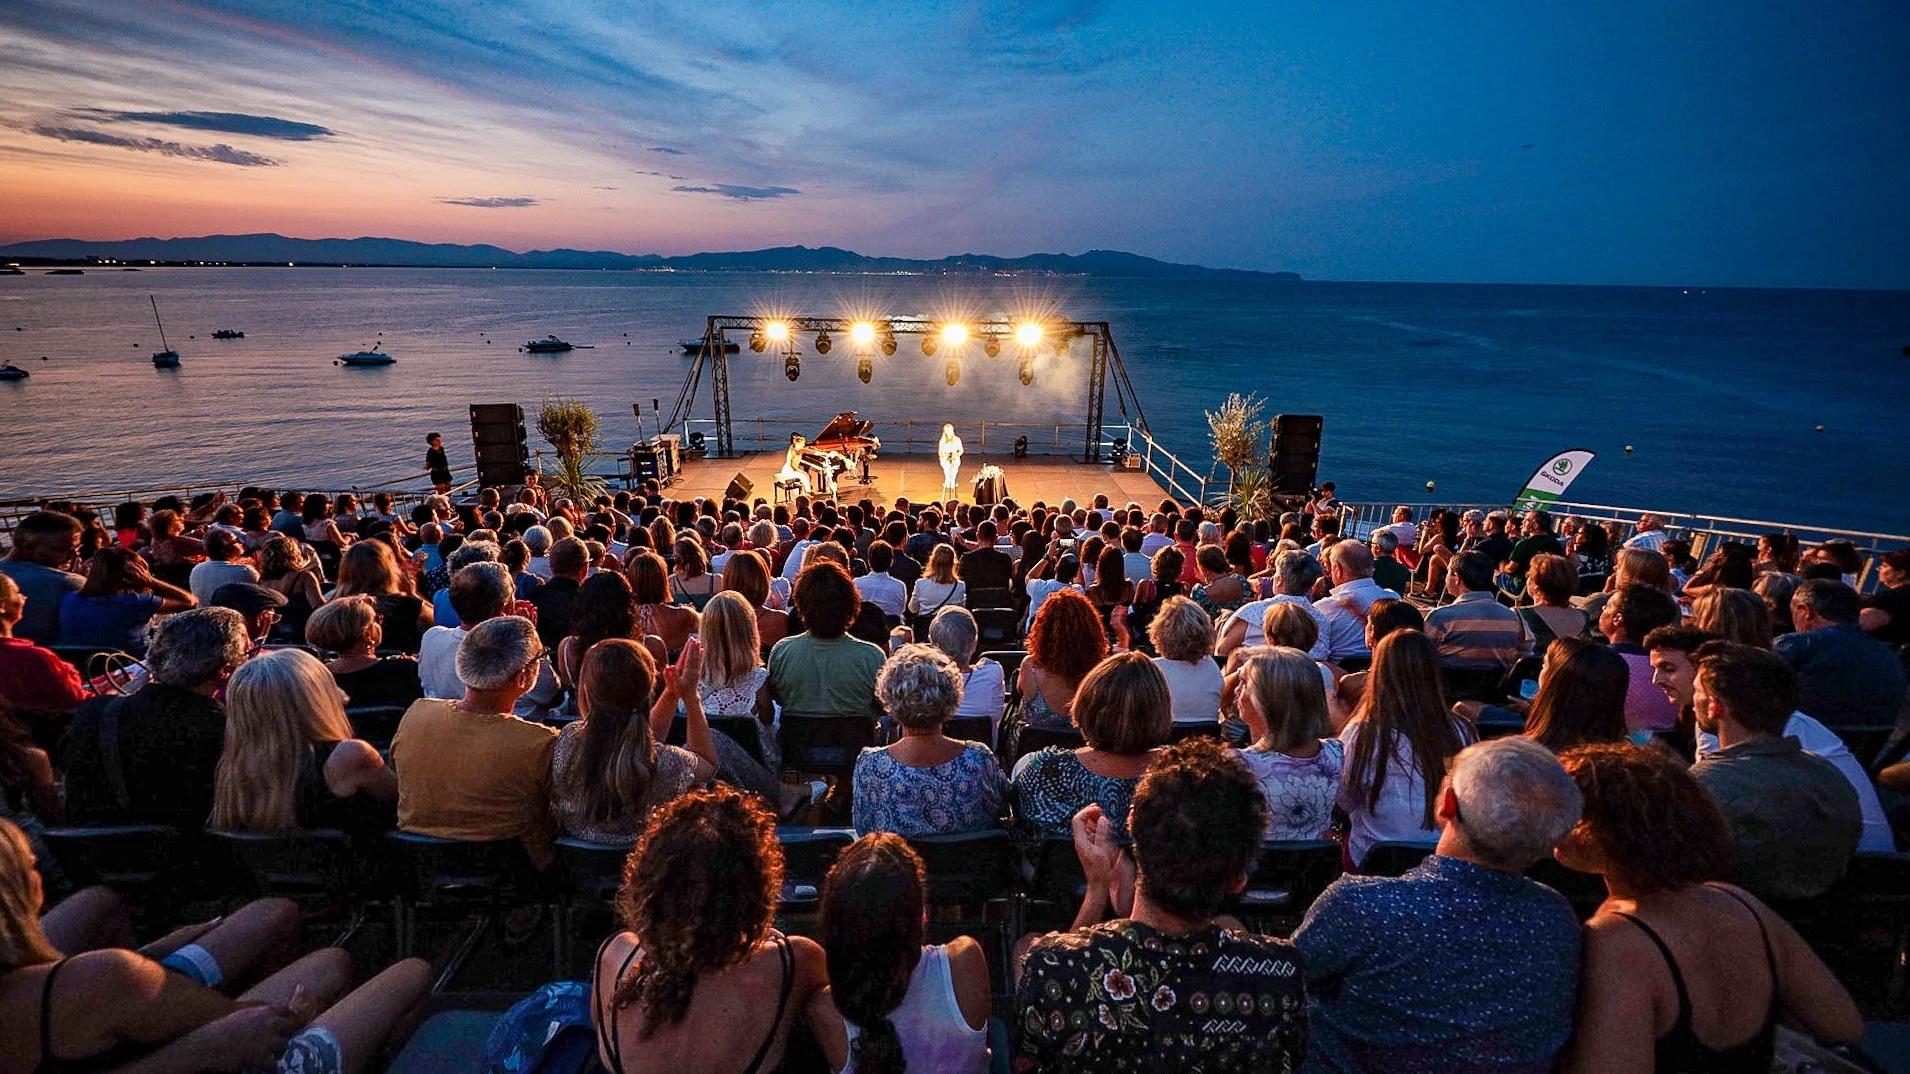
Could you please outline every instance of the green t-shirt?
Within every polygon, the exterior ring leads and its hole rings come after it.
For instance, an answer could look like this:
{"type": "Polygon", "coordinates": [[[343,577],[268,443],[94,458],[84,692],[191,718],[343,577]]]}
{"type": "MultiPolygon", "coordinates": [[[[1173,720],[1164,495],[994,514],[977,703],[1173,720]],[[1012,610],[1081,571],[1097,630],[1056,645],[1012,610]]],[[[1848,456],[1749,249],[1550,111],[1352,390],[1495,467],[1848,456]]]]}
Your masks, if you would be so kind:
{"type": "Polygon", "coordinates": [[[851,636],[823,640],[804,632],[778,641],[771,651],[768,665],[772,692],[786,716],[880,715],[881,707],[875,696],[875,680],[887,657],[881,648],[851,636]]]}
{"type": "Polygon", "coordinates": [[[1376,556],[1372,578],[1376,583],[1385,588],[1404,595],[1409,591],[1413,573],[1393,556],[1376,556]]]}

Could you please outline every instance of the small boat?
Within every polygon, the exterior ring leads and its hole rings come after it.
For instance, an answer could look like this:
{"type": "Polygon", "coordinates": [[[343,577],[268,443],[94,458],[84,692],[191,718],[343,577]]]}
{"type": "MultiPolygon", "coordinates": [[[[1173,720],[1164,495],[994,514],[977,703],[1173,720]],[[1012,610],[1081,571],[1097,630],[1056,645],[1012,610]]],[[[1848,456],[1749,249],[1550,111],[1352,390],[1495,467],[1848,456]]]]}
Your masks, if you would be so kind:
{"type": "Polygon", "coordinates": [[[387,366],[395,363],[395,358],[379,350],[372,349],[339,356],[335,363],[345,366],[354,367],[387,366]]]}
{"type": "Polygon", "coordinates": [[[0,380],[7,381],[14,381],[27,379],[29,375],[28,371],[10,363],[0,364],[0,380]]]}
{"type": "Polygon", "coordinates": [[[524,350],[532,354],[549,353],[558,353],[569,352],[575,348],[572,344],[553,335],[547,335],[544,339],[527,342],[524,346],[524,350]]]}
{"type": "Polygon", "coordinates": [[[85,270],[70,268],[63,268],[59,269],[53,269],[46,273],[48,275],[59,275],[63,276],[76,275],[83,275],[85,270]]]}
{"type": "Polygon", "coordinates": [[[25,272],[17,266],[10,265],[6,266],[0,266],[0,275],[15,276],[20,276],[25,275],[25,272]]]}
{"type": "Polygon", "coordinates": [[[149,294],[149,299],[155,316],[155,320],[162,338],[162,350],[151,355],[152,364],[157,368],[177,368],[181,365],[179,353],[170,347],[164,334],[163,325],[157,310],[155,297],[149,294]]]}
{"type": "MultiPolygon", "coordinates": [[[[679,340],[679,346],[685,354],[694,354],[699,353],[704,349],[705,339],[699,338],[679,340]]],[[[740,353],[740,344],[733,341],[726,341],[723,346],[724,352],[730,354],[740,353]]]]}
{"type": "Polygon", "coordinates": [[[217,339],[241,339],[246,337],[243,331],[227,329],[222,329],[212,332],[212,338],[217,339]]]}

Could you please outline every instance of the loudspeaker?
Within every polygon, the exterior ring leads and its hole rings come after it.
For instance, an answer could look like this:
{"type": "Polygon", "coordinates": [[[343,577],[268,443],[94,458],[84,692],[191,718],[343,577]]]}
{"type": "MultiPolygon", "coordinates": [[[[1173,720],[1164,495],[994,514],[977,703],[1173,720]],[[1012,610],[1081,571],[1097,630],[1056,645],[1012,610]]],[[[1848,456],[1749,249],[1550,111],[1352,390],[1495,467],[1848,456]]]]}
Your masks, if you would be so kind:
{"type": "Polygon", "coordinates": [[[753,488],[753,484],[740,470],[725,489],[724,495],[725,499],[740,500],[746,500],[753,488]]]}
{"type": "Polygon", "coordinates": [[[473,442],[480,486],[485,487],[522,484],[525,480],[526,464],[530,458],[522,408],[516,404],[473,404],[469,407],[473,442]]]}
{"type": "Polygon", "coordinates": [[[1316,481],[1324,418],[1316,415],[1277,415],[1273,422],[1273,437],[1269,462],[1270,492],[1275,495],[1305,496],[1310,493],[1316,481]]]}

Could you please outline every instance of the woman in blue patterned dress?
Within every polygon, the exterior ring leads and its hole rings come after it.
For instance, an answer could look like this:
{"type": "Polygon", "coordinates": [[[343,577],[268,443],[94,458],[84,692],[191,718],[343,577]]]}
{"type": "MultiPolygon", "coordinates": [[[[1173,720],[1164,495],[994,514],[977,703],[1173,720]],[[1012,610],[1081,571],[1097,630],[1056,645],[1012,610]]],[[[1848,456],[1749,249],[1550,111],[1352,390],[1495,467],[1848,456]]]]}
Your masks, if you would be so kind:
{"type": "Polygon", "coordinates": [[[1167,742],[1172,726],[1172,704],[1167,682],[1153,660],[1141,653],[1126,651],[1103,660],[1082,681],[1073,701],[1074,721],[1088,745],[1075,750],[1054,745],[1027,755],[1017,764],[1013,781],[1021,820],[1037,834],[1046,837],[1071,836],[1073,815],[1089,803],[1097,803],[1114,827],[1116,838],[1126,842],[1128,810],[1136,787],[1159,747],[1167,742]]]}
{"type": "Polygon", "coordinates": [[[1309,840],[1322,838],[1331,822],[1344,762],[1344,745],[1330,736],[1325,688],[1316,663],[1304,652],[1292,647],[1270,646],[1245,650],[1236,699],[1239,715],[1248,728],[1252,743],[1238,752],[1259,785],[1271,815],[1266,840],[1309,840]]]}
{"type": "Polygon", "coordinates": [[[948,739],[942,732],[943,723],[954,715],[962,700],[963,680],[959,668],[947,655],[930,645],[914,644],[901,648],[887,660],[876,678],[876,695],[902,730],[902,739],[886,747],[864,749],[853,773],[853,825],[859,834],[886,831],[908,836],[958,833],[998,827],[1007,785],[994,754],[985,744],[948,739]]]}

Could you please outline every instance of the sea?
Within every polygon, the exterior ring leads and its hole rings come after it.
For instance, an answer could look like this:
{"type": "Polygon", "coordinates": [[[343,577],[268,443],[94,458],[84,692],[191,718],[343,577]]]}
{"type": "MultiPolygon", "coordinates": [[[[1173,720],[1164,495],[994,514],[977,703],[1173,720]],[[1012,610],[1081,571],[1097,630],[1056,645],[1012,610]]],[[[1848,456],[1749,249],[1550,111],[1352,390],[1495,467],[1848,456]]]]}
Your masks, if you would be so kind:
{"type": "MultiPolygon", "coordinates": [[[[421,486],[425,434],[443,431],[454,464],[470,462],[469,404],[577,398],[600,414],[605,450],[620,451],[684,404],[695,419],[712,417],[709,383],[684,391],[691,364],[676,341],[700,335],[711,314],[1107,320],[1133,395],[1108,388],[1106,422],[1140,421],[1194,473],[1213,469],[1205,414],[1237,392],[1262,399],[1265,413],[1324,416],[1320,471],[1346,501],[1508,502],[1552,453],[1577,447],[1598,453],[1569,491],[1575,501],[1910,535],[1910,292],[875,275],[375,268],[89,268],[81,275],[0,276],[0,358],[30,370],[29,380],[0,383],[0,498],[237,482],[286,486],[421,486]],[[333,359],[377,344],[397,360],[386,368],[342,368],[333,359]],[[150,295],[182,367],[156,371],[148,356],[160,346],[150,295]],[[581,348],[555,357],[523,353],[521,344],[552,333],[581,348]],[[243,330],[241,340],[212,340],[219,328],[243,330]]],[[[926,357],[907,337],[894,357],[877,354],[870,384],[860,383],[847,339],[823,356],[804,338],[799,381],[787,381],[781,355],[744,351],[731,359],[731,392],[739,446],[809,431],[840,410],[929,430],[945,420],[1007,439],[1017,425],[1038,444],[1080,438],[1088,384],[1088,347],[1042,351],[1024,387],[1012,345],[991,360],[976,342],[957,355],[957,383],[948,385],[948,352],[926,357]]]]}

